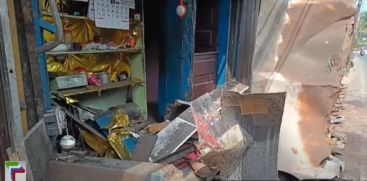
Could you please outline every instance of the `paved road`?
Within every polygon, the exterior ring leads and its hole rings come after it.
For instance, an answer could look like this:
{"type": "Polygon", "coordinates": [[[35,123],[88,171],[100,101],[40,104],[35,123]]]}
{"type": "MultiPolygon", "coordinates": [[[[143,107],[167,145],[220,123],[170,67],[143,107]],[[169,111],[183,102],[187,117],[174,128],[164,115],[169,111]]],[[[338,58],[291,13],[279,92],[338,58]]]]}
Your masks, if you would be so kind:
{"type": "Polygon", "coordinates": [[[355,54],[354,64],[354,68],[351,69],[349,74],[344,78],[343,83],[347,85],[347,90],[345,100],[345,109],[340,113],[345,116],[346,120],[343,124],[341,124],[338,130],[344,131],[347,136],[347,141],[343,155],[343,159],[346,164],[346,169],[343,175],[348,179],[356,179],[367,180],[367,55],[362,57],[358,54],[355,54]]]}

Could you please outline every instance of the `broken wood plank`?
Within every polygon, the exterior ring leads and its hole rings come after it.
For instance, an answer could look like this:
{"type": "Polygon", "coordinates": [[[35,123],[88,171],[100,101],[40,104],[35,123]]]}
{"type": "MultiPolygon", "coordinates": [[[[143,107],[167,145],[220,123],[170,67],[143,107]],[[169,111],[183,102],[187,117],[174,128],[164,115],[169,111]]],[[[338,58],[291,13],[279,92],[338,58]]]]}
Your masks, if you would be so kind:
{"type": "Polygon", "coordinates": [[[105,137],[100,133],[90,126],[82,121],[76,116],[72,113],[63,107],[59,105],[55,102],[52,103],[55,104],[61,108],[65,113],[67,115],[73,120],[78,123],[78,124],[82,126],[92,133],[100,138],[104,141],[107,141],[106,137],[105,137]]]}
{"type": "Polygon", "coordinates": [[[107,83],[100,86],[88,86],[79,88],[54,91],[53,94],[57,94],[57,95],[65,97],[78,95],[91,93],[114,89],[123,87],[132,86],[143,82],[142,80],[135,78],[131,78],[130,80],[114,82],[107,83]]]}
{"type": "Polygon", "coordinates": [[[91,132],[100,138],[105,141],[107,141],[107,139],[101,134],[93,128],[87,124],[82,121],[77,117],[73,114],[64,108],[63,107],[61,108],[65,113],[65,114],[69,116],[73,120],[85,128],[89,131],[91,132]]]}
{"type": "Polygon", "coordinates": [[[148,162],[149,160],[150,155],[152,151],[157,138],[157,136],[155,135],[142,135],[139,139],[136,146],[135,152],[133,156],[133,160],[136,161],[143,161],[148,162]]]}

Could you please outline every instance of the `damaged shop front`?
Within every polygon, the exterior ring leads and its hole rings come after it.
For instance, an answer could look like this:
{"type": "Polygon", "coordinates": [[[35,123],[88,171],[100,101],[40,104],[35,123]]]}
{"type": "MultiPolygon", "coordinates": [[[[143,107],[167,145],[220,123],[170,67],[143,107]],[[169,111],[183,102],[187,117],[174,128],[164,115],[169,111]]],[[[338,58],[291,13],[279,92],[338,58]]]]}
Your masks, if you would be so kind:
{"type": "MultiPolygon", "coordinates": [[[[16,49],[13,56],[20,54],[14,61],[20,64],[16,71],[23,80],[18,81],[25,91],[24,96],[29,99],[21,103],[23,117],[14,117],[18,124],[11,125],[19,130],[20,122],[23,130],[17,137],[12,137],[14,149],[8,150],[9,160],[24,160],[27,164],[27,177],[31,180],[52,180],[56,178],[71,180],[109,178],[113,180],[125,178],[134,178],[138,179],[155,178],[170,180],[174,178],[183,179],[182,172],[194,173],[193,178],[242,178],[241,159],[230,167],[239,168],[236,174],[222,166],[230,163],[223,163],[219,160],[214,163],[203,161],[204,157],[210,158],[217,154],[236,152],[241,156],[246,145],[256,144],[255,131],[250,129],[245,137],[241,130],[245,129],[237,120],[254,119],[245,116],[252,115],[271,115],[276,111],[273,131],[271,138],[277,139],[280,126],[284,94],[273,95],[279,99],[275,103],[271,95],[260,95],[254,100],[262,100],[260,112],[256,112],[254,101],[243,94],[248,87],[238,82],[227,82],[226,77],[230,29],[231,1],[164,1],[157,3],[138,1],[39,1],[35,0],[31,3],[14,1],[14,7],[8,13],[23,12],[14,17],[20,24],[8,26],[14,28],[12,44],[26,49],[16,49]],[[150,116],[149,102],[155,104],[162,118],[168,106],[178,99],[186,100],[170,106],[165,122],[157,123],[150,116]],[[231,119],[220,116],[221,106],[225,112],[231,119]],[[221,104],[221,98],[232,99],[228,104],[221,104]],[[180,140],[174,140],[177,136],[168,134],[177,133],[179,124],[180,140]],[[176,11],[177,7],[183,8],[183,15],[176,11]],[[201,117],[207,110],[209,115],[201,117]],[[229,91],[235,91],[232,96],[229,91]],[[164,139],[174,139],[168,142],[164,139]],[[237,102],[237,98],[244,101],[237,102]]],[[[269,172],[269,178],[275,178],[277,174],[275,159],[269,172]]],[[[271,149],[271,155],[275,155],[276,149],[271,149]]],[[[266,116],[260,119],[273,119],[266,116]]],[[[252,178],[259,177],[258,172],[252,178]]]]}
{"type": "MultiPolygon", "coordinates": [[[[128,123],[126,117],[114,117],[110,123],[105,125],[98,124],[100,128],[90,128],[84,123],[79,123],[83,133],[83,142],[92,149],[79,150],[71,140],[66,140],[67,136],[62,137],[60,143],[62,151],[56,154],[48,163],[43,178],[49,180],[56,178],[68,180],[110,178],[114,180],[127,179],[144,180],[148,179],[169,180],[216,179],[273,179],[278,179],[277,160],[277,145],[286,93],[260,94],[243,94],[249,87],[234,81],[229,81],[224,87],[205,94],[190,102],[178,101],[175,110],[185,110],[181,113],[175,112],[179,115],[169,122],[155,123],[145,126],[139,126],[132,122],[128,123]],[[101,128],[107,128],[110,132],[106,141],[100,136],[103,132],[101,128]],[[92,174],[80,174],[85,171],[92,174]],[[111,160],[111,158],[121,160],[111,160]]],[[[40,140],[44,141],[43,145],[48,145],[45,125],[41,122],[30,131],[32,136],[37,135],[44,139],[27,138],[25,143],[28,150],[34,150],[40,140]]],[[[41,158],[41,154],[34,154],[30,160],[41,158]]],[[[49,152],[53,148],[48,147],[49,152]]]]}
{"type": "MultiPolygon", "coordinates": [[[[343,164],[332,152],[326,136],[328,127],[327,120],[340,88],[340,81],[347,68],[352,48],[355,28],[353,18],[357,11],[355,0],[290,1],[202,0],[165,0],[161,1],[121,0],[58,1],[48,0],[16,1],[9,0],[9,10],[1,11],[2,37],[7,44],[1,44],[2,54],[5,46],[16,47],[2,55],[1,84],[12,89],[1,89],[0,104],[7,102],[12,107],[0,106],[7,116],[1,124],[8,125],[10,138],[2,138],[12,148],[1,154],[4,159],[26,161],[28,180],[142,180],[242,180],[276,180],[285,173],[301,179],[331,179],[337,176],[343,164]],[[18,24],[9,24],[9,17],[18,24]]],[[[0,0],[2,8],[7,7],[5,0],[0,0]]]]}

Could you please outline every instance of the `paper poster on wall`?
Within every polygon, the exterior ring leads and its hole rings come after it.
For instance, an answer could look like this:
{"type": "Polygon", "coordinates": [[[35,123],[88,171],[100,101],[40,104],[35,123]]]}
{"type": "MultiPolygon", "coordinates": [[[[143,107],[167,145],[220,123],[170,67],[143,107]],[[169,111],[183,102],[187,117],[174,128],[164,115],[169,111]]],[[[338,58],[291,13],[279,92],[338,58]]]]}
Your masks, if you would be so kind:
{"type": "Polygon", "coordinates": [[[88,18],[92,20],[95,20],[95,13],[94,0],[89,0],[88,13],[88,18]]]}
{"type": "Polygon", "coordinates": [[[129,7],[123,4],[123,0],[94,0],[95,18],[95,22],[97,27],[111,28],[116,29],[121,29],[128,30],[129,28],[129,7]]]}
{"type": "Polygon", "coordinates": [[[135,9],[135,0],[122,0],[122,3],[127,7],[131,9],[135,9]]]}
{"type": "MultiPolygon", "coordinates": [[[[94,21],[95,19],[95,9],[94,0],[89,0],[88,11],[88,17],[89,19],[94,21]]],[[[111,0],[111,2],[115,2],[113,3],[117,4],[116,1],[120,1],[122,5],[131,9],[135,9],[135,0],[111,0]]]]}

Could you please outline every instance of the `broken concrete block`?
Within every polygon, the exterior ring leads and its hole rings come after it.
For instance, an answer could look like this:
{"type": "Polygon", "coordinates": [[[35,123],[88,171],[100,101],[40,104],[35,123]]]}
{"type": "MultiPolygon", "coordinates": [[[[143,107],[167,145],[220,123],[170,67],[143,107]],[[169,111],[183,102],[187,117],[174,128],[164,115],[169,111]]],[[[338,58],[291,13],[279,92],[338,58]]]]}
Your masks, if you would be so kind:
{"type": "Polygon", "coordinates": [[[197,161],[190,163],[193,170],[196,176],[200,178],[210,180],[215,177],[215,175],[220,171],[216,168],[213,168],[213,169],[202,163],[197,161]]]}
{"type": "Polygon", "coordinates": [[[186,168],[180,170],[183,172],[184,178],[185,180],[190,181],[202,181],[202,179],[198,178],[190,167],[186,167],[186,168]]]}
{"type": "Polygon", "coordinates": [[[340,155],[344,154],[344,150],[345,144],[340,141],[335,141],[337,142],[333,145],[332,150],[332,154],[335,155],[340,155]]]}
{"type": "Polygon", "coordinates": [[[345,121],[345,117],[343,116],[330,116],[330,123],[332,124],[336,124],[343,123],[345,121]]]}
{"type": "Polygon", "coordinates": [[[345,163],[336,157],[331,155],[325,161],[322,165],[323,169],[322,170],[315,178],[325,179],[326,178],[330,178],[332,179],[336,177],[339,177],[340,171],[344,171],[345,165],[345,163]]]}
{"type": "Polygon", "coordinates": [[[345,143],[346,141],[347,143],[347,136],[344,132],[333,130],[335,131],[331,132],[331,138],[337,138],[338,142],[339,140],[345,143]]]}

